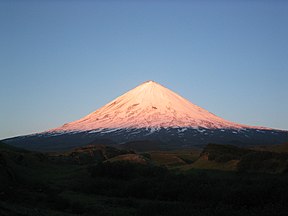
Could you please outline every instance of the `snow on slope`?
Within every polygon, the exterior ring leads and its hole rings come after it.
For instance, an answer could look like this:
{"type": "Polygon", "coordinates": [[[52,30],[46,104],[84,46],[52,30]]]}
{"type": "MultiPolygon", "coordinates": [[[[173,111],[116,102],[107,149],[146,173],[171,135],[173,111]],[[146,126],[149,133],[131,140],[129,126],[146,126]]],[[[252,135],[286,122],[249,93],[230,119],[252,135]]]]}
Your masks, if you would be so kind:
{"type": "Polygon", "coordinates": [[[201,127],[208,128],[233,128],[237,129],[246,128],[255,128],[248,126],[230,122],[223,119],[190,102],[172,91],[153,81],[147,81],[119,97],[92,113],[76,121],[64,125],[58,128],[50,130],[49,132],[97,130],[103,128],[144,128],[189,127],[197,128],[201,127]]]}

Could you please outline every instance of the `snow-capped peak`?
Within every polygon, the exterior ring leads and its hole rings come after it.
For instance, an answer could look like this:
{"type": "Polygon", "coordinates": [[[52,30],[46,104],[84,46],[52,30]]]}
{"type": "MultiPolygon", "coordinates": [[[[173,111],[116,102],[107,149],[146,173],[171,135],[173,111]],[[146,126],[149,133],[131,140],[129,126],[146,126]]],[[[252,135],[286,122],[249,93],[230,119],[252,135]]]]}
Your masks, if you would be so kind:
{"type": "Polygon", "coordinates": [[[50,131],[71,131],[96,130],[102,128],[143,128],[192,127],[197,128],[201,127],[208,128],[245,128],[250,127],[230,122],[223,119],[190,102],[167,88],[153,81],[149,80],[124,94],[92,113],[76,121],[64,125],[50,131]]]}

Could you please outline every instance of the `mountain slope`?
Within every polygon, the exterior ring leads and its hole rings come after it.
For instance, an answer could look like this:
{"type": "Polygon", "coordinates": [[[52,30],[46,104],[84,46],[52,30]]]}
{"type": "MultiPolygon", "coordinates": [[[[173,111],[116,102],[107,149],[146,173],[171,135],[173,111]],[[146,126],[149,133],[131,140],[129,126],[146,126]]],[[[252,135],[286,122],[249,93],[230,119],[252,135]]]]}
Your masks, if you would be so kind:
{"type": "Polygon", "coordinates": [[[50,130],[41,133],[7,139],[3,142],[16,146],[33,150],[48,151],[68,150],[91,143],[100,144],[105,140],[109,140],[110,144],[121,144],[132,141],[151,140],[161,144],[161,148],[168,149],[186,148],[193,146],[202,146],[208,143],[215,142],[226,144],[247,145],[256,145],[279,144],[288,141],[288,132],[261,127],[256,127],[238,124],[225,120],[190,102],[172,91],[153,81],[149,81],[140,85],[119,97],[92,113],[78,120],[50,130]]]}
{"type": "Polygon", "coordinates": [[[152,127],[156,128],[165,127],[193,127],[197,128],[201,127],[206,128],[253,128],[251,127],[238,124],[227,121],[211,113],[200,107],[195,105],[172,91],[153,81],[147,81],[112,101],[101,108],[79,120],[66,124],[59,128],[55,129],[51,131],[81,131],[105,128],[143,128],[152,127]]]}

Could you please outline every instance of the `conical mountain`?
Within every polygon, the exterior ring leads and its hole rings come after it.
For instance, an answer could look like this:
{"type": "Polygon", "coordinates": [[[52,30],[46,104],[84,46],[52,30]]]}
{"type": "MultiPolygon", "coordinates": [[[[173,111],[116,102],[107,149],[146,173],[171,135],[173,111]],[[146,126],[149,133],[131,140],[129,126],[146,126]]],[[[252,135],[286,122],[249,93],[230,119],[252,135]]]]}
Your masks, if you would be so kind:
{"type": "Polygon", "coordinates": [[[117,98],[94,112],[76,121],[62,125],[63,126],[40,133],[10,138],[3,141],[14,146],[32,150],[45,151],[50,151],[67,150],[93,143],[96,144],[114,145],[136,149],[162,150],[195,147],[202,147],[209,143],[217,143],[239,145],[252,145],[279,144],[288,141],[288,132],[284,131],[260,127],[255,127],[238,124],[223,119],[194,104],[167,88],[153,81],[147,81],[117,98]]]}
{"type": "Polygon", "coordinates": [[[161,85],[153,81],[147,81],[117,98],[101,108],[79,120],[66,124],[59,128],[55,129],[51,131],[78,131],[93,130],[103,128],[163,128],[172,127],[214,128],[238,128],[249,127],[227,121],[190,102],[176,93],[161,85]]]}

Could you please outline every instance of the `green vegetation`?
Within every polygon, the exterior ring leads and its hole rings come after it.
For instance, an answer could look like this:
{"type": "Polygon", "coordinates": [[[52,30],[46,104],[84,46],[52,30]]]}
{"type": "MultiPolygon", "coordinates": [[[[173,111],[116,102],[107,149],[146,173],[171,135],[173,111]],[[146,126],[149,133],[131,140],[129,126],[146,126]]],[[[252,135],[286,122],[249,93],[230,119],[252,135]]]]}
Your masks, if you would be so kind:
{"type": "Polygon", "coordinates": [[[252,172],[256,172],[277,173],[286,173],[288,170],[288,154],[280,153],[268,152],[262,151],[264,152],[252,152],[242,157],[237,166],[238,170],[241,171],[248,172],[246,171],[252,172]]]}
{"type": "Polygon", "coordinates": [[[197,150],[187,149],[188,150],[170,151],[154,151],[147,153],[155,165],[165,166],[168,168],[170,168],[182,166],[193,163],[194,162],[199,158],[201,151],[197,150]]]}
{"type": "Polygon", "coordinates": [[[251,152],[253,150],[241,148],[235,146],[229,145],[210,144],[206,146],[201,154],[203,156],[207,156],[207,159],[210,161],[214,161],[218,162],[223,163],[233,160],[240,160],[242,156],[247,154],[251,152]]]}
{"type": "Polygon", "coordinates": [[[281,153],[244,149],[231,146],[210,144],[201,152],[193,149],[177,151],[159,151],[136,153],[132,151],[121,150],[101,145],[93,145],[80,148],[70,152],[45,154],[20,150],[0,143],[0,215],[26,215],[30,216],[81,215],[87,216],[98,215],[132,216],[175,215],[195,215],[204,216],[217,215],[221,216],[242,215],[254,216],[286,215],[288,208],[288,195],[287,154],[281,153]]]}
{"type": "MultiPolygon", "coordinates": [[[[219,170],[222,164],[223,169],[229,170],[229,165],[232,170],[243,172],[250,172],[273,173],[286,173],[288,170],[288,153],[279,153],[278,150],[283,148],[283,144],[276,147],[265,147],[265,151],[263,151],[263,147],[250,149],[241,148],[234,146],[228,145],[224,145],[210,144],[206,146],[201,154],[201,159],[206,158],[206,164],[208,160],[209,161],[207,165],[212,162],[219,170]],[[272,152],[268,151],[270,148],[275,151],[272,152]]],[[[201,160],[200,158],[195,164],[201,160]]],[[[207,166],[206,166],[206,168],[212,168],[207,166]]]]}
{"type": "Polygon", "coordinates": [[[135,154],[135,152],[133,151],[121,149],[114,148],[109,146],[101,145],[88,145],[86,146],[77,148],[71,151],[59,153],[50,153],[49,156],[52,159],[58,162],[62,162],[70,164],[72,163],[77,164],[89,164],[99,162],[113,158],[117,156],[131,154],[135,154]]]}
{"type": "Polygon", "coordinates": [[[254,147],[255,150],[262,151],[266,151],[280,153],[288,153],[288,144],[286,141],[286,143],[275,145],[270,145],[262,146],[254,147]]]}

